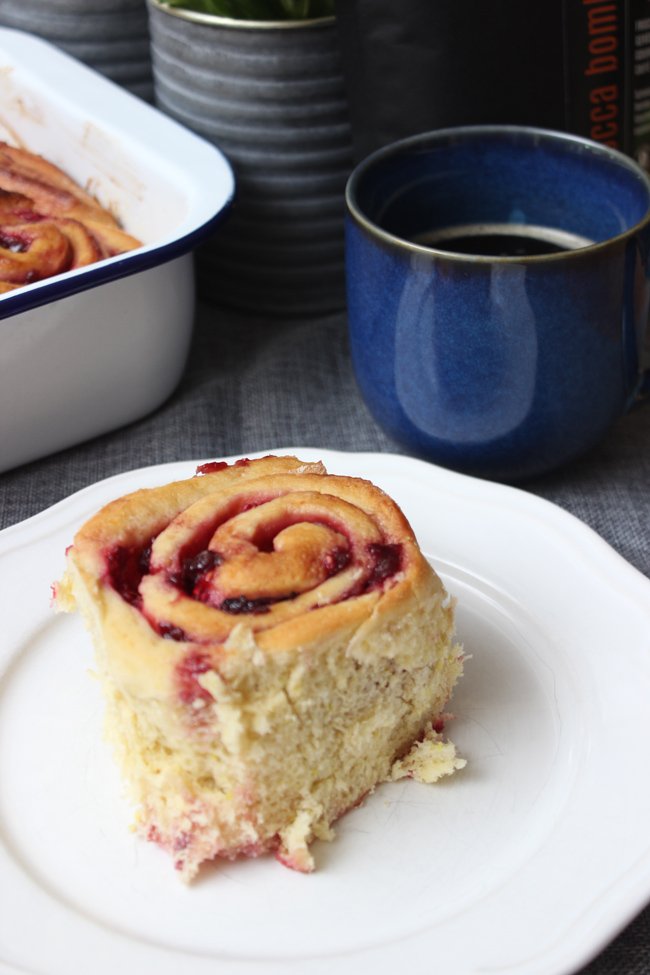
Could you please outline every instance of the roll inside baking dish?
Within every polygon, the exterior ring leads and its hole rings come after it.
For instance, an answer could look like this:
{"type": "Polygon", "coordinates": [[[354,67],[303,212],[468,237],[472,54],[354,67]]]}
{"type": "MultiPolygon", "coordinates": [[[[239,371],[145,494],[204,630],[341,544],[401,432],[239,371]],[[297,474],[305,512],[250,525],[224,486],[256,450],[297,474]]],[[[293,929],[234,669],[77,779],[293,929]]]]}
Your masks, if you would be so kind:
{"type": "Polygon", "coordinates": [[[44,158],[25,149],[0,142],[0,294],[131,250],[141,245],[140,241],[125,232],[113,215],[58,167],[44,158]]]}
{"type": "Polygon", "coordinates": [[[464,663],[454,636],[454,604],[419,548],[411,528],[397,504],[368,480],[328,474],[321,463],[304,463],[294,457],[265,458],[203,465],[192,478],[132,493],[107,505],[78,531],[67,553],[65,574],[55,591],[59,609],[80,611],[93,637],[107,704],[107,726],[138,809],[139,832],[169,852],[180,875],[191,880],[203,861],[273,852],[282,863],[304,872],[313,870],[312,840],[332,838],[332,824],[382,782],[408,775],[431,782],[465,765],[441,732],[446,706],[464,663]]]}

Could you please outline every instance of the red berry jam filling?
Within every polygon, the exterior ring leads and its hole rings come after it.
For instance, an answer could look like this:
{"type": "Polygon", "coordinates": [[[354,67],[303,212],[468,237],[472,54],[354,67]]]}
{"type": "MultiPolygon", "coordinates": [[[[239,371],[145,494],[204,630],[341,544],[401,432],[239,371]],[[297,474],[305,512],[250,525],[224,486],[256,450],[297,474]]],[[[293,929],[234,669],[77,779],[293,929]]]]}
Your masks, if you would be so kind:
{"type": "Polygon", "coordinates": [[[218,552],[207,549],[203,549],[193,556],[187,556],[182,561],[181,572],[168,575],[170,582],[182,589],[188,595],[193,595],[204,576],[222,563],[224,558],[218,552]]]}
{"type": "Polygon", "coordinates": [[[191,841],[191,836],[187,831],[183,831],[174,838],[173,845],[173,851],[177,853],[187,849],[191,841]]]}
{"type": "Polygon", "coordinates": [[[378,588],[388,578],[396,574],[400,570],[402,559],[402,546],[398,544],[371,543],[367,548],[372,561],[372,569],[366,584],[366,589],[378,588]]]}
{"type": "Polygon", "coordinates": [[[151,540],[144,547],[134,546],[117,546],[107,553],[106,558],[110,583],[126,602],[137,607],[141,604],[141,598],[139,592],[139,585],[144,575],[148,572],[151,553],[151,540]]]}
{"type": "Polygon", "coordinates": [[[203,475],[213,473],[225,469],[229,466],[227,462],[223,461],[211,461],[213,462],[208,462],[196,467],[196,475],[203,475]]]}
{"type": "Polygon", "coordinates": [[[151,842],[160,843],[162,842],[162,837],[156,825],[150,825],[147,831],[146,835],[146,839],[151,842]]]}
{"type": "Polygon", "coordinates": [[[369,573],[344,594],[344,599],[352,598],[368,592],[382,588],[385,582],[400,570],[403,556],[401,544],[388,543],[370,543],[367,548],[368,561],[366,567],[369,573]]]}
{"type": "Polygon", "coordinates": [[[243,614],[251,614],[256,615],[269,612],[270,605],[274,602],[278,602],[279,600],[265,597],[261,597],[250,599],[244,595],[240,595],[235,597],[230,597],[222,601],[219,606],[219,609],[230,614],[236,615],[243,614]]]}
{"type": "Polygon", "coordinates": [[[13,253],[25,253],[29,248],[29,244],[23,237],[17,234],[11,234],[1,230],[0,235],[0,247],[10,251],[13,253]]]}
{"type": "Polygon", "coordinates": [[[196,467],[196,475],[202,475],[214,473],[227,468],[231,466],[235,467],[248,466],[251,462],[249,458],[241,458],[230,465],[225,461],[215,461],[207,462],[196,467]]]}
{"type": "Polygon", "coordinates": [[[163,638],[182,642],[188,639],[187,635],[183,629],[167,621],[162,621],[154,625],[154,627],[163,638]]]}
{"type": "Polygon", "coordinates": [[[212,695],[198,682],[197,678],[211,669],[211,661],[207,655],[193,650],[177,665],[176,672],[180,700],[186,704],[192,704],[195,700],[212,701],[212,695]]]}
{"type": "Polygon", "coordinates": [[[12,210],[12,217],[22,223],[35,223],[42,222],[45,218],[37,212],[33,210],[25,208],[26,209],[18,209],[12,210]]]}
{"type": "Polygon", "coordinates": [[[323,565],[328,579],[346,568],[350,561],[350,553],[347,549],[341,548],[337,548],[326,554],[323,559],[323,565]]]}

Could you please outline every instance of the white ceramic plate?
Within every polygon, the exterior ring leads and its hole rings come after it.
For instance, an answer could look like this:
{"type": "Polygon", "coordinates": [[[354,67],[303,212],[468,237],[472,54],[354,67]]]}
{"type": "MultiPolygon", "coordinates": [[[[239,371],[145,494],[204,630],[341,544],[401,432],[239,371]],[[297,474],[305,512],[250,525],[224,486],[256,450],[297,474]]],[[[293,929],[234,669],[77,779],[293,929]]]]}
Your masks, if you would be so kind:
{"type": "Polygon", "coordinates": [[[200,975],[204,973],[384,973],[552,975],[574,971],[604,945],[650,898],[650,781],[642,764],[650,735],[650,583],[581,523],[553,506],[521,491],[456,475],[418,461],[394,456],[309,450],[294,451],[307,459],[322,458],[332,472],[367,476],[397,498],[425,549],[458,600],[458,632],[471,658],[454,700],[450,734],[469,763],[466,769],[435,787],[405,782],[381,786],[364,806],[343,817],[334,844],[316,844],[317,872],[307,877],[282,868],[271,858],[220,865],[188,889],[180,883],[165,854],[129,833],[130,812],[101,735],[101,699],[87,670],[93,658],[80,620],[50,612],[50,584],[62,571],[65,548],[78,525],[104,502],[129,490],[191,475],[196,465],[183,463],[131,472],[99,483],[0,535],[0,585],[3,634],[0,651],[0,970],[37,972],[41,975],[200,975]]]}

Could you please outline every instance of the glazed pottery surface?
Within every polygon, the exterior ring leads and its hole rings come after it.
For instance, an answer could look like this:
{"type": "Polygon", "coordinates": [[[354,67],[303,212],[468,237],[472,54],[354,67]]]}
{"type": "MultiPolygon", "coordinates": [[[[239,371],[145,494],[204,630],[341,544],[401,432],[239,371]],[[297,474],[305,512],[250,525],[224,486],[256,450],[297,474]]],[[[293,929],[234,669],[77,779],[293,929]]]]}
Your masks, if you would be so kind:
{"type": "Polygon", "coordinates": [[[0,0],[0,25],[29,32],[48,40],[64,51],[148,102],[153,100],[153,85],[146,0],[96,0],[92,3],[82,0],[0,0]]]}
{"type": "Polygon", "coordinates": [[[347,187],[347,286],[352,355],[359,386],[374,416],[395,439],[411,451],[449,467],[493,479],[520,480],[553,469],[597,443],[614,420],[627,410],[642,385],[649,302],[650,180],[635,163],[618,153],[578,137],[529,128],[488,126],[443,130],[403,140],[376,152],[356,167],[347,187]],[[560,249],[544,254],[454,252],[453,234],[466,227],[479,232],[492,226],[560,241],[560,249]]]}
{"type": "Polygon", "coordinates": [[[165,7],[159,0],[149,0],[156,104],[159,108],[220,148],[228,156],[237,177],[237,201],[223,234],[197,251],[199,293],[232,307],[274,315],[306,315],[333,312],[345,305],[344,244],[344,189],[352,167],[351,138],[335,21],[332,17],[311,21],[255,22],[237,21],[165,7]]]}

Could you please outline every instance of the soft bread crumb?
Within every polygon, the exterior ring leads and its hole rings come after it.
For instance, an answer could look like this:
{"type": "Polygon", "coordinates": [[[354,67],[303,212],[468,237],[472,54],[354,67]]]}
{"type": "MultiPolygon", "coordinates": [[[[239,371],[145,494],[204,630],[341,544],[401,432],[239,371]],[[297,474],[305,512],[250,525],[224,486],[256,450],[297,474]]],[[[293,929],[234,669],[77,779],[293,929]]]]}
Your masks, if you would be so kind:
{"type": "Polygon", "coordinates": [[[393,764],[390,777],[393,781],[408,777],[425,784],[431,784],[443,777],[465,767],[466,761],[458,756],[455,746],[452,742],[446,741],[434,731],[415,744],[405,757],[399,759],[393,764]]]}
{"type": "Polygon", "coordinates": [[[288,827],[280,833],[282,847],[278,857],[287,865],[300,872],[308,873],[313,871],[315,866],[314,859],[308,846],[313,834],[313,823],[324,814],[321,806],[310,809],[302,809],[288,827]]]}
{"type": "Polygon", "coordinates": [[[76,601],[74,595],[72,583],[67,572],[65,572],[62,577],[52,588],[52,604],[55,612],[73,613],[76,609],[76,601]]]}

